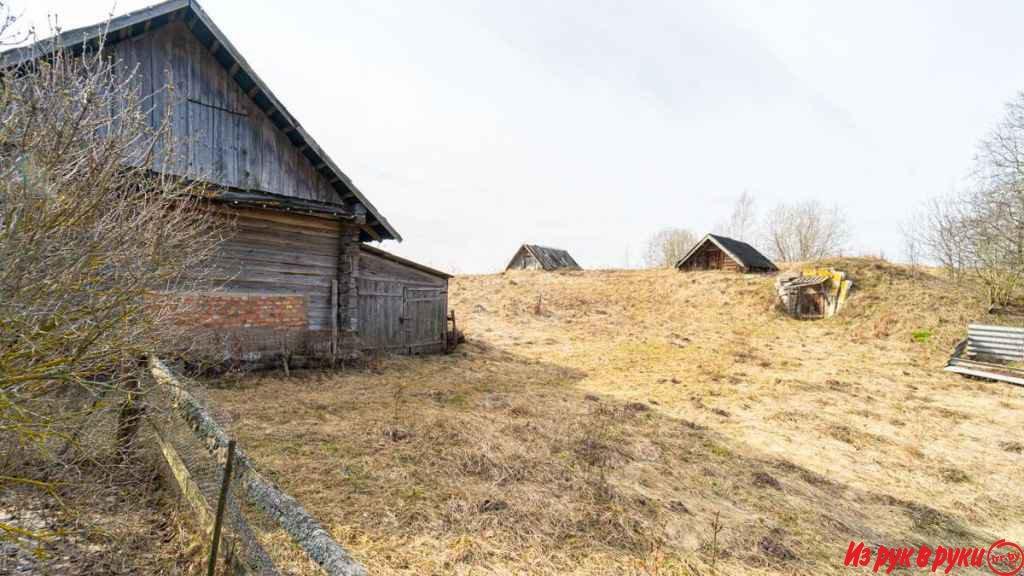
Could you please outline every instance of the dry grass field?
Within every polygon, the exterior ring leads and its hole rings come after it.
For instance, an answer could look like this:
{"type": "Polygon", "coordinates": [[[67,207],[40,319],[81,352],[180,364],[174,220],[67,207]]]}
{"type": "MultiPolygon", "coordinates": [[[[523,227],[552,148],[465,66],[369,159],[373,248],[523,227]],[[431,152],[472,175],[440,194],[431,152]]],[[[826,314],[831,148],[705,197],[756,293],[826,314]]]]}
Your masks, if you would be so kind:
{"type": "Polygon", "coordinates": [[[373,359],[367,369],[250,376],[209,391],[209,397],[262,469],[308,507],[374,574],[851,574],[842,564],[848,543],[989,546],[996,538],[1024,541],[1024,446],[1021,437],[1024,388],[949,375],[940,369],[967,322],[984,314],[981,304],[936,276],[909,272],[878,260],[850,259],[833,263],[850,273],[856,288],[841,315],[826,321],[795,321],[775,312],[771,278],[714,272],[606,271],[554,274],[524,272],[454,278],[450,300],[469,341],[447,357],[373,359]]]}

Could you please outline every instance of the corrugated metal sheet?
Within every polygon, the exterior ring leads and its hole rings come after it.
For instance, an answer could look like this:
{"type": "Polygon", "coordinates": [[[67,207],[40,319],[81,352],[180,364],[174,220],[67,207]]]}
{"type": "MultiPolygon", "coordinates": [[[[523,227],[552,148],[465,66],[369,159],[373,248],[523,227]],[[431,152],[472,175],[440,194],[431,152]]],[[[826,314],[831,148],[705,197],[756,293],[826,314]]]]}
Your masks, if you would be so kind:
{"type": "Polygon", "coordinates": [[[1003,363],[1018,362],[1024,359],[1024,328],[988,325],[973,324],[968,327],[968,337],[957,345],[945,368],[946,371],[977,377],[1001,381],[1024,386],[1024,370],[1017,369],[1003,363]]]}
{"type": "Polygon", "coordinates": [[[988,325],[972,324],[968,328],[968,335],[966,349],[967,355],[971,357],[978,356],[985,356],[1004,361],[1024,361],[1024,328],[988,325]]]}
{"type": "Polygon", "coordinates": [[[829,280],[829,276],[803,276],[790,279],[780,280],[779,284],[782,288],[789,289],[797,289],[803,287],[807,287],[816,286],[824,283],[829,280]]]}

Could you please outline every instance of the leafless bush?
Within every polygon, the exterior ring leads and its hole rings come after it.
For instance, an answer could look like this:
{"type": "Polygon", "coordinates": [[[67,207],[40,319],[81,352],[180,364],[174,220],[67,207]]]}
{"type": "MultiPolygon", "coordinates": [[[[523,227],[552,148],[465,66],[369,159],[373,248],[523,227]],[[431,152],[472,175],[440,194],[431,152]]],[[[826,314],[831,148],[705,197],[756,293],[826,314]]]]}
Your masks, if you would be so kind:
{"type": "Polygon", "coordinates": [[[810,261],[840,254],[846,245],[849,238],[849,226],[845,215],[837,206],[829,207],[816,200],[810,200],[791,204],[779,204],[767,214],[764,225],[765,244],[775,258],[784,261],[810,261]]]}
{"type": "Polygon", "coordinates": [[[673,267],[697,241],[697,237],[689,230],[678,228],[666,228],[656,233],[648,240],[645,251],[644,258],[646,265],[651,268],[673,267]]]}
{"type": "Polygon", "coordinates": [[[991,304],[1002,305],[1017,297],[1024,275],[1024,92],[1008,103],[1004,117],[978,145],[975,161],[974,183],[969,189],[950,196],[929,200],[915,219],[916,225],[910,231],[924,248],[927,258],[943,267],[953,279],[961,280],[969,275],[976,280],[991,304]]]}
{"type": "Polygon", "coordinates": [[[915,246],[919,257],[942,266],[951,278],[956,281],[962,280],[968,264],[969,242],[968,209],[962,198],[951,196],[930,199],[901,229],[906,246],[915,246]]]}
{"type": "MultiPolygon", "coordinates": [[[[50,56],[20,68],[0,71],[0,446],[5,457],[0,463],[0,487],[11,484],[48,490],[86,476],[93,482],[106,465],[122,467],[127,446],[139,424],[146,388],[140,377],[139,360],[147,354],[179,349],[188,342],[183,328],[171,320],[181,313],[181,301],[166,294],[200,288],[222,230],[203,207],[198,187],[152,170],[176,152],[167,124],[152,126],[148,100],[139,94],[137,76],[100,49],[78,56],[57,45],[50,56]]],[[[0,524],[0,539],[14,528],[0,524]]]]}

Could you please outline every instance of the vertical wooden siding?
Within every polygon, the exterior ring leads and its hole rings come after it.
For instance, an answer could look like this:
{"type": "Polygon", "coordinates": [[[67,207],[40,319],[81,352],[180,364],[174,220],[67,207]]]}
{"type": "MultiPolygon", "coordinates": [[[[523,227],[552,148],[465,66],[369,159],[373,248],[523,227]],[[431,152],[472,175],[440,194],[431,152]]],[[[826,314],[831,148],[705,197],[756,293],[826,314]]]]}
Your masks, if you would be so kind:
{"type": "Polygon", "coordinates": [[[112,44],[111,49],[123,65],[124,72],[137,71],[137,88],[142,97],[149,96],[150,118],[154,126],[162,121],[166,106],[170,103],[174,135],[183,142],[174,165],[162,168],[168,172],[230,187],[257,190],[306,199],[339,203],[340,199],[329,183],[251,100],[183,23],[173,22],[152,32],[112,44]],[[173,91],[162,89],[168,85],[173,86],[173,91]]]}
{"type": "Polygon", "coordinates": [[[711,242],[706,242],[702,247],[697,250],[684,265],[683,270],[699,270],[720,269],[734,271],[740,271],[741,267],[728,255],[711,242]]]}
{"type": "Polygon", "coordinates": [[[447,279],[427,273],[373,254],[361,252],[357,277],[359,300],[359,335],[365,348],[407,353],[435,352],[443,350],[447,323],[447,279]]]}
{"type": "Polygon", "coordinates": [[[541,269],[541,265],[534,256],[529,253],[525,248],[521,248],[516,254],[507,269],[541,269]]]}

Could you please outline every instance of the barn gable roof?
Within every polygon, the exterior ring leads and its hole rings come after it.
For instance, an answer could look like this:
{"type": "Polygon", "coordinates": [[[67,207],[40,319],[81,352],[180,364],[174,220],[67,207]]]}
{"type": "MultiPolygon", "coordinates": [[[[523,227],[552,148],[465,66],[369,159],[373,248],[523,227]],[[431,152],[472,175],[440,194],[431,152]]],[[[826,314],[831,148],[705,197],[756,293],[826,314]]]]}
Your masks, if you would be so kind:
{"type": "MultiPolygon", "coordinates": [[[[566,250],[561,249],[528,244],[523,244],[513,257],[513,261],[520,252],[525,250],[535,258],[544,270],[556,270],[561,269],[578,270],[582,270],[581,266],[576,262],[566,250]]],[[[508,264],[511,265],[512,261],[508,264]]]]}
{"type": "Polygon", "coordinates": [[[0,54],[0,66],[7,67],[19,66],[49,55],[55,46],[63,46],[74,51],[97,48],[103,40],[113,43],[148,32],[153,29],[175,21],[183,21],[200,42],[210,50],[214,57],[249,97],[286,136],[289,140],[332,185],[342,203],[352,205],[367,213],[367,240],[401,239],[400,235],[319,145],[287,110],[195,0],[169,0],[164,2],[123,15],[102,23],[63,32],[59,36],[27,46],[10,49],[0,54]]]}
{"type": "Polygon", "coordinates": [[[702,240],[698,242],[675,264],[678,269],[707,242],[713,243],[742,267],[749,269],[760,269],[772,271],[779,270],[773,262],[752,246],[744,242],[716,234],[707,234],[702,240]]]}

